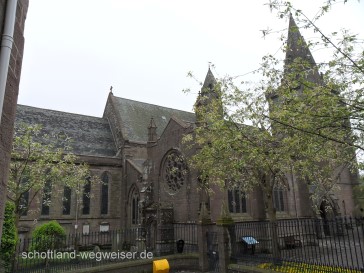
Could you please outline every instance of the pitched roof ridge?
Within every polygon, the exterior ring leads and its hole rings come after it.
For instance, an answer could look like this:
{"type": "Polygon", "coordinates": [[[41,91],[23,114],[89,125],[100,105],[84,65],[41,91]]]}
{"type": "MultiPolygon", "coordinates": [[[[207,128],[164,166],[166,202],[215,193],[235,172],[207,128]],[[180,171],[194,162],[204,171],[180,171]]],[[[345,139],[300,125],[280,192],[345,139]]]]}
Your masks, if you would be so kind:
{"type": "Polygon", "coordinates": [[[163,108],[172,110],[177,111],[193,114],[194,114],[194,112],[190,112],[185,110],[182,110],[174,108],[164,106],[150,103],[134,100],[121,97],[115,96],[113,97],[115,98],[125,100],[138,103],[143,104],[154,106],[160,107],[163,108]]]}
{"type": "Polygon", "coordinates": [[[17,107],[25,107],[39,110],[43,110],[51,112],[67,114],[78,116],[85,117],[93,118],[102,120],[106,121],[105,120],[103,117],[99,117],[88,115],[76,113],[61,111],[62,110],[57,110],[45,108],[43,108],[32,106],[21,104],[17,104],[17,107]]]}
{"type": "MultiPolygon", "coordinates": [[[[118,123],[118,125],[117,126],[121,133],[124,140],[130,140],[126,131],[125,130],[125,126],[124,126],[122,118],[118,115],[117,106],[114,104],[116,103],[115,100],[119,98],[115,96],[114,97],[113,93],[110,93],[107,100],[105,107],[104,114],[105,115],[106,108],[109,101],[113,112],[118,123]]],[[[111,129],[111,125],[109,122],[110,127],[111,129]]]]}

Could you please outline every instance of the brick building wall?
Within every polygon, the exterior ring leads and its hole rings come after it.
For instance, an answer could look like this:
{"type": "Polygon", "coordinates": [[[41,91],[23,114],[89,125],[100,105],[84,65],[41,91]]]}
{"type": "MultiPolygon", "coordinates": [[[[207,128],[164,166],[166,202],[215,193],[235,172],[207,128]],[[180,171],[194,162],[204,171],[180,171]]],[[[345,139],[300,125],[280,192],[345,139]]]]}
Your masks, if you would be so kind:
{"type": "MultiPolygon", "coordinates": [[[[30,0],[19,0],[16,13],[16,21],[14,31],[14,40],[9,67],[6,89],[3,108],[0,129],[0,234],[2,234],[2,228],[5,199],[6,188],[8,177],[8,172],[10,160],[14,126],[15,115],[18,95],[24,46],[24,27],[29,1],[30,0]]],[[[6,4],[7,0],[0,0],[0,30],[2,35],[4,25],[6,4]]]]}

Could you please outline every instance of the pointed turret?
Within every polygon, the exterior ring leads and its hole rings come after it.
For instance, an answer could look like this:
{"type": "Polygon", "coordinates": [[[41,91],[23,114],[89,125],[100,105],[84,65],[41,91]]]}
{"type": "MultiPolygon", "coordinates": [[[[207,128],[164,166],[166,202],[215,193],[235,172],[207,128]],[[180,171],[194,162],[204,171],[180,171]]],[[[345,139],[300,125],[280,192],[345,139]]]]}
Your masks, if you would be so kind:
{"type": "Polygon", "coordinates": [[[148,127],[148,142],[156,142],[157,140],[157,127],[156,125],[153,117],[151,117],[150,124],[148,127]]]}
{"type": "MultiPolygon", "coordinates": [[[[311,52],[305,40],[300,32],[298,27],[291,13],[290,16],[289,21],[287,41],[285,61],[284,64],[284,77],[281,82],[287,81],[293,83],[298,80],[302,80],[304,79],[312,83],[319,84],[322,82],[322,78],[318,72],[318,68],[311,52]]],[[[275,101],[278,97],[276,92],[271,92],[266,94],[266,98],[270,99],[275,101]]],[[[301,83],[296,86],[290,88],[296,90],[300,90],[302,87],[301,83]]]]}
{"type": "Polygon", "coordinates": [[[195,105],[196,106],[206,105],[210,103],[212,99],[219,97],[214,88],[217,82],[212,72],[211,71],[210,67],[209,67],[204,83],[198,96],[195,105]]]}
{"type": "Polygon", "coordinates": [[[285,63],[286,66],[292,64],[293,60],[299,57],[306,61],[312,66],[316,66],[315,60],[314,59],[307,45],[296,24],[293,18],[292,14],[290,15],[288,31],[287,44],[285,63]]]}
{"type": "MultiPolygon", "coordinates": [[[[318,68],[311,52],[308,46],[300,32],[291,13],[289,20],[287,43],[285,62],[285,73],[287,76],[291,72],[298,73],[305,78],[310,82],[318,84],[322,83],[322,78],[319,73],[318,68]],[[299,62],[297,62],[297,58],[299,58],[299,62]]],[[[291,75],[291,77],[297,78],[298,75],[291,75]]],[[[299,86],[293,89],[298,89],[301,87],[299,86]]]]}
{"type": "Polygon", "coordinates": [[[214,87],[216,83],[216,80],[212,72],[211,71],[210,66],[207,73],[207,74],[205,78],[204,84],[203,84],[201,92],[202,94],[209,91],[213,90],[214,87]]]}
{"type": "Polygon", "coordinates": [[[217,85],[216,87],[217,82],[212,72],[211,71],[210,67],[209,67],[204,83],[198,96],[196,100],[195,106],[196,116],[197,123],[205,119],[203,117],[203,113],[207,111],[220,111],[222,116],[222,106],[219,91],[217,85]],[[216,108],[214,110],[214,107],[219,107],[218,109],[216,108]],[[218,99],[218,104],[216,104],[216,103],[218,99]]]}

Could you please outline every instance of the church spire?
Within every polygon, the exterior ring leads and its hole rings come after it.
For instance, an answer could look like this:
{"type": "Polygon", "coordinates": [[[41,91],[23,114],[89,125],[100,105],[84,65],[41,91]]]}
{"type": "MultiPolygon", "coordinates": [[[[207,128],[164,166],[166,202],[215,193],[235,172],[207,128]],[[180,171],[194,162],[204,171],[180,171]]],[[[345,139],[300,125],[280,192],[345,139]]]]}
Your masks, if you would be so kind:
{"type": "Polygon", "coordinates": [[[196,107],[203,105],[206,105],[210,103],[212,99],[217,98],[218,96],[215,89],[214,89],[217,82],[212,72],[211,71],[210,66],[209,68],[205,78],[203,85],[200,91],[195,104],[196,107]]]}
{"type": "Polygon", "coordinates": [[[222,111],[222,105],[218,87],[217,82],[210,68],[209,66],[209,68],[205,78],[203,85],[200,92],[199,93],[195,104],[196,118],[197,122],[198,122],[204,119],[203,117],[203,113],[207,111],[216,111],[216,109],[212,109],[218,105],[219,107],[218,111],[222,111]],[[218,101],[218,104],[215,103],[218,101]]]}
{"type": "Polygon", "coordinates": [[[316,66],[315,60],[314,59],[307,45],[296,24],[292,15],[293,14],[290,14],[288,32],[287,43],[285,63],[286,67],[293,63],[294,59],[298,58],[299,57],[306,61],[312,66],[316,66]]]}
{"type": "Polygon", "coordinates": [[[213,89],[216,84],[216,80],[212,72],[211,71],[210,66],[209,68],[207,74],[205,78],[204,84],[203,85],[201,91],[202,94],[207,93],[213,89]]]}
{"type": "Polygon", "coordinates": [[[288,32],[286,52],[284,72],[288,76],[291,72],[296,73],[299,69],[303,72],[302,76],[305,75],[304,77],[310,82],[318,84],[322,82],[322,78],[318,71],[318,67],[308,46],[300,32],[298,27],[292,15],[290,13],[288,32]],[[299,57],[300,63],[295,63],[295,60],[299,57]]]}

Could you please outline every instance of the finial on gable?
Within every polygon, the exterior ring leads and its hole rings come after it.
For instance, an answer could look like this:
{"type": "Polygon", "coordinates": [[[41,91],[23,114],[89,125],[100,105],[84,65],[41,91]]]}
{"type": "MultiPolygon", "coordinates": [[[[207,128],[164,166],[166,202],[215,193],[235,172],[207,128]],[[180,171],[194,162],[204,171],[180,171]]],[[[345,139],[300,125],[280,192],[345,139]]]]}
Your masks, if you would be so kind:
{"type": "Polygon", "coordinates": [[[148,127],[148,142],[153,142],[157,141],[158,136],[157,133],[157,127],[156,125],[153,117],[151,117],[150,123],[148,127]]]}
{"type": "Polygon", "coordinates": [[[113,91],[113,86],[110,86],[110,93],[113,94],[112,89],[113,91]]]}
{"type": "Polygon", "coordinates": [[[150,124],[148,128],[156,128],[157,126],[156,125],[153,117],[151,117],[150,124]]]}

